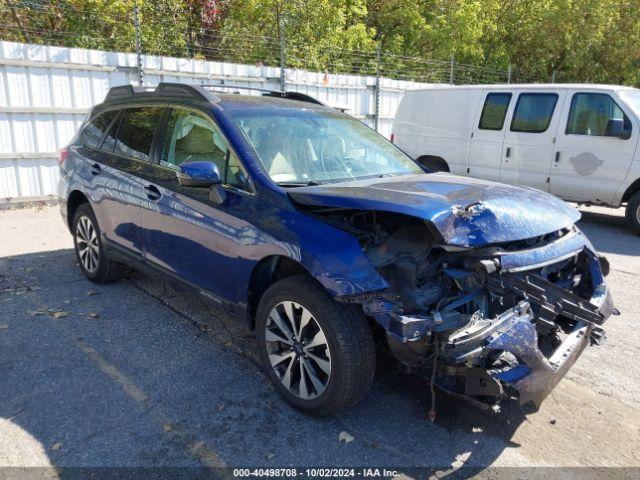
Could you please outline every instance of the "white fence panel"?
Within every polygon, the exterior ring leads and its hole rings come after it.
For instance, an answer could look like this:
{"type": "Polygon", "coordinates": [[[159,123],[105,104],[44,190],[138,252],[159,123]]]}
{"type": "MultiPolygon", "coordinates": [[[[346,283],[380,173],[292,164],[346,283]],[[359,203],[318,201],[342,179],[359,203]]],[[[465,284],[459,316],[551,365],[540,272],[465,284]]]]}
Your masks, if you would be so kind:
{"type": "MultiPolygon", "coordinates": [[[[90,107],[101,102],[112,86],[137,82],[136,58],[134,54],[26,44],[0,41],[0,207],[9,203],[55,198],[58,178],[58,151],[70,141],[90,107]]],[[[280,69],[276,67],[192,60],[148,55],[142,57],[145,85],[155,86],[162,81],[218,85],[223,84],[275,90],[280,90],[280,69]]],[[[286,73],[286,89],[308,94],[329,105],[342,109],[371,126],[375,123],[376,100],[375,77],[327,73],[288,69],[286,73]]],[[[390,136],[393,118],[404,91],[423,87],[427,84],[381,78],[380,84],[378,129],[383,135],[390,136]]]]}

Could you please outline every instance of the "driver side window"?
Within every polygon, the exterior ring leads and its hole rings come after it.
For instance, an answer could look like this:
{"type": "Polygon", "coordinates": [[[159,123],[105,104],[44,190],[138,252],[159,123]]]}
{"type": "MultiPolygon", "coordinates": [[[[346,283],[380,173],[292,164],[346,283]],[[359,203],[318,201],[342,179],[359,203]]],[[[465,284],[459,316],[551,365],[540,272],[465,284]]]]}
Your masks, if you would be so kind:
{"type": "Polygon", "coordinates": [[[192,111],[179,109],[172,109],[168,122],[160,158],[160,165],[176,169],[181,163],[204,161],[212,162],[217,165],[223,185],[248,190],[247,176],[237,157],[214,123],[204,116],[192,111]]]}
{"type": "Polygon", "coordinates": [[[615,131],[631,130],[631,123],[624,113],[611,97],[607,94],[593,93],[575,93],[572,99],[569,116],[566,129],[566,134],[595,136],[616,136],[615,131]]]}

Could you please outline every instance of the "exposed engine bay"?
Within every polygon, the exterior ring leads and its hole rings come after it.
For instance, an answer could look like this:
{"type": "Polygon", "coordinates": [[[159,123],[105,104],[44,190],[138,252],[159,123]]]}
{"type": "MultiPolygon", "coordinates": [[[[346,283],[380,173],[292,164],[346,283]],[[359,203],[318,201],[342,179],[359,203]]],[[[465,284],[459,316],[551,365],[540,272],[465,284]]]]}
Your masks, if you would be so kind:
{"type": "MultiPolygon", "coordinates": [[[[501,399],[517,399],[522,403],[533,402],[537,407],[576,360],[587,344],[600,344],[605,337],[600,325],[615,311],[603,278],[608,272],[607,260],[597,255],[584,235],[573,226],[536,238],[472,248],[444,244],[426,221],[409,216],[371,211],[359,211],[336,208],[315,208],[314,213],[330,223],[349,231],[357,237],[366,256],[390,287],[385,290],[341,298],[340,300],[360,304],[367,315],[383,327],[389,349],[405,370],[423,374],[434,386],[483,408],[497,409],[501,399]]],[[[464,217],[467,211],[457,212],[464,217]]]]}

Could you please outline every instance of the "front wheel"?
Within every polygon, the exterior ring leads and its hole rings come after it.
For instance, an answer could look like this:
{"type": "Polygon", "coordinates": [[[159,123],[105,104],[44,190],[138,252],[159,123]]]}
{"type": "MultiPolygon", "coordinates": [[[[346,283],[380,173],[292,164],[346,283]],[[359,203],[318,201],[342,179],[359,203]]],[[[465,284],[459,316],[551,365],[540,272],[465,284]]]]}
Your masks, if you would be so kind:
{"type": "Polygon", "coordinates": [[[629,225],[632,230],[636,234],[640,235],[640,191],[637,192],[630,198],[626,208],[626,218],[629,225]]]}
{"type": "Polygon", "coordinates": [[[336,302],[310,278],[305,275],[298,275],[278,281],[265,292],[259,304],[256,322],[258,345],[261,362],[276,390],[292,405],[305,412],[333,415],[359,402],[370,390],[375,371],[375,348],[372,335],[366,318],[358,308],[336,302]]]}

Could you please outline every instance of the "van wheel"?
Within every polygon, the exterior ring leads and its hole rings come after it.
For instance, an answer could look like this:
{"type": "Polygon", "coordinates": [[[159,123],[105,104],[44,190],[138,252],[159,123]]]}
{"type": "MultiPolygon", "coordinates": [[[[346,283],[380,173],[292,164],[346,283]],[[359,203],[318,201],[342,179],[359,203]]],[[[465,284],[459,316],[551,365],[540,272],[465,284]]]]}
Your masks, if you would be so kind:
{"type": "Polygon", "coordinates": [[[640,235],[640,191],[638,191],[630,198],[627,204],[626,211],[626,218],[629,225],[633,232],[640,235]]]}
{"type": "Polygon", "coordinates": [[[96,283],[107,283],[115,281],[121,276],[123,269],[122,264],[109,260],[102,246],[99,226],[93,211],[88,203],[84,203],[79,206],[74,216],[73,223],[73,230],[75,251],[81,269],[84,275],[90,280],[96,283]]]}
{"type": "Polygon", "coordinates": [[[417,162],[428,169],[437,172],[450,172],[450,168],[444,159],[434,156],[422,156],[417,159],[417,162]]]}
{"type": "Polygon", "coordinates": [[[276,282],[264,294],[258,307],[256,324],[259,355],[265,371],[278,392],[295,407],[307,413],[334,415],[362,400],[370,390],[375,372],[375,347],[371,331],[365,316],[357,307],[337,303],[307,275],[296,275],[276,282]]]}

